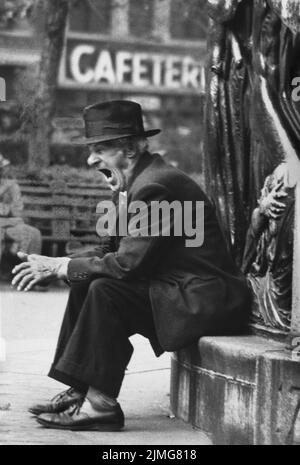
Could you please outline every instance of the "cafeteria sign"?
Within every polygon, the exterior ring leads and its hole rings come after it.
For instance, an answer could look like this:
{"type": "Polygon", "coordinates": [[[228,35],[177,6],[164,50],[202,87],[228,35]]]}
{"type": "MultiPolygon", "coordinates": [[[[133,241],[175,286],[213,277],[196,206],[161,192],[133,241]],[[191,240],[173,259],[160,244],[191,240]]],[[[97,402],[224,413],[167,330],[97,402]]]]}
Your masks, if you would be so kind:
{"type": "Polygon", "coordinates": [[[111,90],[149,93],[184,93],[193,94],[203,92],[204,71],[201,57],[204,53],[199,45],[188,49],[178,46],[166,46],[149,43],[139,44],[134,42],[130,43],[108,40],[83,40],[68,37],[66,47],[62,59],[59,80],[59,86],[66,88],[75,88],[111,90]]]}

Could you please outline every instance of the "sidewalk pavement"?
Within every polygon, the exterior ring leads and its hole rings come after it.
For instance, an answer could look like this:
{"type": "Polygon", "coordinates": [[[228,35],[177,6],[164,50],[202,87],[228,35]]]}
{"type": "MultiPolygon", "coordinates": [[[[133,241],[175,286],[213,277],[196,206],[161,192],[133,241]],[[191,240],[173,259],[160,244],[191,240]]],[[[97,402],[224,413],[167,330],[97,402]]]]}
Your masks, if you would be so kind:
{"type": "Polygon", "coordinates": [[[156,359],[147,340],[139,336],[135,336],[131,339],[135,350],[126,374],[119,401],[124,411],[126,419],[125,429],[119,433],[76,432],[47,429],[41,427],[27,411],[28,406],[34,402],[48,399],[67,387],[45,376],[52,359],[68,293],[67,289],[52,288],[47,292],[39,292],[19,293],[8,286],[0,285],[0,302],[2,335],[6,343],[6,361],[0,363],[0,444],[62,444],[73,445],[78,444],[111,445],[210,445],[210,440],[206,435],[172,416],[169,410],[170,354],[164,354],[156,359]]]}

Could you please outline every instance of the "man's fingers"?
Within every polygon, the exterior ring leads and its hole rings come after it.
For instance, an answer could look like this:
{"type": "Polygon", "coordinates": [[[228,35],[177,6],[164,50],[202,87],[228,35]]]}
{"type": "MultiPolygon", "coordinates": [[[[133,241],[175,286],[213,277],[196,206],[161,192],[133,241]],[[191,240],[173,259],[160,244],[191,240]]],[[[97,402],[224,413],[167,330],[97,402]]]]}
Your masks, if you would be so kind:
{"type": "Polygon", "coordinates": [[[30,263],[28,262],[24,262],[14,267],[12,271],[13,274],[17,274],[18,273],[22,270],[30,268],[30,263]]]}
{"type": "Polygon", "coordinates": [[[36,279],[31,280],[27,286],[25,287],[24,291],[26,292],[32,289],[40,280],[39,278],[34,278],[36,279]]]}
{"type": "Polygon", "coordinates": [[[32,273],[32,270],[29,268],[27,268],[21,271],[16,275],[12,281],[12,285],[14,286],[18,285],[18,284],[23,277],[27,275],[32,273]]]}
{"type": "Polygon", "coordinates": [[[33,274],[29,274],[29,275],[24,276],[20,283],[19,284],[17,288],[18,291],[22,291],[25,287],[28,287],[29,283],[35,279],[33,274]]]}

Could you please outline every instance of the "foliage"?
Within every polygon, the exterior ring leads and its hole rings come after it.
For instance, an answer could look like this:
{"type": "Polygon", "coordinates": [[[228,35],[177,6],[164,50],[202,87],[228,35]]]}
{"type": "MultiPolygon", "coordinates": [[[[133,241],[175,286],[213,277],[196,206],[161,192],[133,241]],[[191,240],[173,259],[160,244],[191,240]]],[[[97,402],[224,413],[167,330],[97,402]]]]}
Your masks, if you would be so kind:
{"type": "Polygon", "coordinates": [[[9,26],[19,19],[21,19],[30,15],[32,8],[34,4],[34,0],[0,0],[0,26],[5,27],[9,26]]]}
{"type": "MultiPolygon", "coordinates": [[[[4,26],[6,27],[12,25],[20,19],[28,17],[32,14],[34,8],[40,6],[42,0],[0,0],[0,26],[4,26]]],[[[69,0],[69,3],[75,5],[80,3],[84,0],[69,0]]]]}

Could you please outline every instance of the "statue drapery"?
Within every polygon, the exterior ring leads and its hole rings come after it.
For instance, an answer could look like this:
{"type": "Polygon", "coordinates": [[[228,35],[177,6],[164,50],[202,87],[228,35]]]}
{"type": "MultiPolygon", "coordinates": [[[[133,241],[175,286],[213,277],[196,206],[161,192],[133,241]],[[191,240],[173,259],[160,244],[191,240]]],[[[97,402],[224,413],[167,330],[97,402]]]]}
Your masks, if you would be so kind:
{"type": "Polygon", "coordinates": [[[292,78],[300,76],[300,1],[293,0],[208,0],[208,10],[210,17],[210,29],[208,41],[209,59],[207,82],[208,87],[206,113],[207,122],[206,149],[206,171],[207,191],[214,201],[230,249],[237,263],[247,275],[254,295],[253,311],[254,320],[276,329],[287,330],[290,324],[293,254],[294,188],[299,177],[300,137],[300,104],[292,99],[292,78]],[[271,201],[271,211],[276,211],[278,201],[286,206],[275,220],[259,207],[259,202],[271,201]],[[275,184],[282,183],[279,191],[270,196],[275,184]]]}

